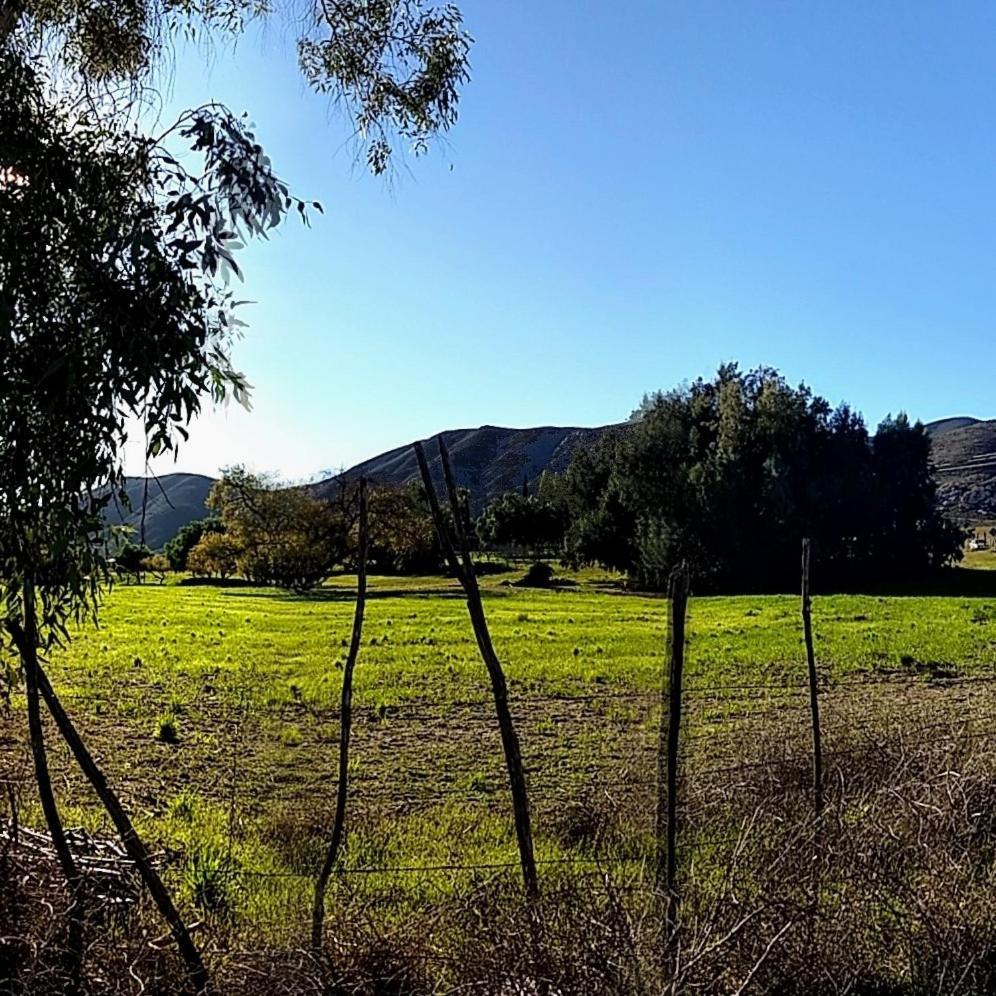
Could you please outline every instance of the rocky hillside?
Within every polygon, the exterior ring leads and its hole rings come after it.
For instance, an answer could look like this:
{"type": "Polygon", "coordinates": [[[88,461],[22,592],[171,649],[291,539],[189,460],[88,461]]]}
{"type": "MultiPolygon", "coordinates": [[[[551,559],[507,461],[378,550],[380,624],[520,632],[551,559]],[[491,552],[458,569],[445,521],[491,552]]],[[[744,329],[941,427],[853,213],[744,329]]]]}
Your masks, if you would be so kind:
{"type": "MultiPolygon", "coordinates": [[[[485,426],[479,428],[452,430],[442,433],[449,449],[458,485],[469,489],[474,510],[480,510],[491,498],[509,491],[521,489],[524,481],[532,487],[544,471],[559,472],[566,468],[572,456],[579,448],[592,445],[608,428],[544,427],[521,429],[485,426]]],[[[363,474],[374,483],[404,484],[418,479],[419,473],[411,442],[358,465],[347,472],[348,477],[363,474]]],[[[442,470],[434,439],[425,444],[431,472],[437,483],[442,483],[442,470]]],[[[330,479],[316,486],[318,493],[328,493],[335,485],[330,479]]]]}
{"type": "Polygon", "coordinates": [[[142,510],[145,505],[144,526],[144,542],[152,549],[161,548],[186,522],[205,517],[208,513],[204,503],[214,479],[200,474],[172,473],[157,478],[129,477],[125,489],[128,494],[130,509],[118,503],[111,503],[107,513],[108,522],[115,525],[124,523],[133,529],[132,541],[139,542],[142,537],[142,510]]]}
{"type": "Polygon", "coordinates": [[[996,520],[996,420],[983,421],[969,418],[952,418],[933,423],[927,426],[933,440],[933,456],[937,473],[940,499],[946,510],[954,517],[970,522],[996,520]]]}

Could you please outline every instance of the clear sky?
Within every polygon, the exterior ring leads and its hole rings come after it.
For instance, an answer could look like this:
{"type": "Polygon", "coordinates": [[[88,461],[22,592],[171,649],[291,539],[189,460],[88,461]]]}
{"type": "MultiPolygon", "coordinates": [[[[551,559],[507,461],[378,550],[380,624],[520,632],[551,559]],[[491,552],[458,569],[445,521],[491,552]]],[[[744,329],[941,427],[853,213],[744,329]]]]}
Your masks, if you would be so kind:
{"type": "Polygon", "coordinates": [[[710,373],[724,360],[773,365],[836,402],[847,399],[873,423],[901,408],[925,420],[957,414],[996,417],[990,364],[996,299],[996,6],[989,2],[713,0],[602,0],[467,0],[460,4],[476,41],[459,123],[446,141],[385,184],[354,162],[347,123],[306,90],[295,65],[292,38],[277,29],[212,57],[180,51],[169,106],[177,108],[214,98],[251,113],[259,138],[297,194],[323,202],[326,212],[309,230],[291,220],[270,242],[244,253],[249,329],[235,356],[255,387],[253,413],[231,410],[202,418],[174,468],[209,473],[235,461],[296,478],[347,465],[441,429],[481,425],[595,425],[624,419],[644,392],[710,373]]]}

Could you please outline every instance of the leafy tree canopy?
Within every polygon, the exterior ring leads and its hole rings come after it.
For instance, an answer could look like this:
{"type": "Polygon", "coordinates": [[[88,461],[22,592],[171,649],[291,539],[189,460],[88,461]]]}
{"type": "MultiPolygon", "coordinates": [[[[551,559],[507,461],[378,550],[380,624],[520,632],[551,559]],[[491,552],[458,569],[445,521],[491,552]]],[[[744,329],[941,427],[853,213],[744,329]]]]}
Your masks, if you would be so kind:
{"type": "Polygon", "coordinates": [[[564,533],[563,517],[557,505],[539,495],[526,495],[516,492],[510,492],[492,501],[477,522],[477,535],[487,545],[493,548],[516,547],[529,550],[550,550],[560,547],[564,533]]]}
{"type": "Polygon", "coordinates": [[[142,421],[150,456],[175,449],[206,398],[247,400],[248,382],[233,364],[230,351],[242,325],[227,276],[239,274],[236,253],[250,238],[263,237],[292,210],[307,220],[309,204],[290,195],[244,119],[212,104],[190,110],[156,135],[136,128],[144,99],[178,32],[205,37],[239,34],[251,20],[283,15],[302,25],[298,55],[307,81],[350,111],[375,172],[388,168],[392,136],[400,136],[420,151],[431,136],[455,122],[459,88],[467,78],[468,39],[455,7],[432,8],[416,0],[348,0],[337,4],[223,0],[3,0],[0,4],[0,378],[4,384],[0,412],[0,604],[8,627],[22,615],[24,590],[39,593],[41,643],[67,635],[66,621],[94,612],[106,568],[101,551],[102,509],[117,495],[125,503],[120,455],[131,420],[142,421]]]}
{"type": "Polygon", "coordinates": [[[740,590],[795,587],[798,582],[800,539],[809,536],[815,543],[823,583],[852,583],[857,580],[905,580],[956,559],[961,549],[960,533],[938,511],[927,432],[903,416],[887,419],[871,437],[861,418],[844,405],[835,409],[803,385],[794,389],[775,370],[760,368],[746,373],[728,364],[712,379],[647,397],[639,420],[606,435],[597,446],[578,454],[554,490],[570,522],[566,546],[575,563],[597,562],[626,572],[646,585],[662,586],[670,570],[683,559],[693,568],[701,586],[740,590]]]}
{"type": "Polygon", "coordinates": [[[210,533],[224,533],[224,527],[219,519],[215,517],[207,517],[186,523],[179,529],[176,535],[165,544],[164,553],[171,569],[175,571],[182,571],[187,569],[187,557],[203,536],[210,533]]]}
{"type": "Polygon", "coordinates": [[[74,91],[82,85],[91,93],[120,95],[119,83],[146,85],[154,80],[155,72],[168,60],[177,37],[188,37],[199,41],[238,36],[250,25],[276,19],[296,35],[297,58],[304,80],[350,118],[370,169],[379,174],[389,168],[398,141],[416,155],[425,152],[434,136],[449,129],[457,120],[460,90],[469,80],[470,39],[458,8],[449,2],[435,6],[418,0],[194,0],[4,0],[0,5],[0,45],[28,60],[42,56],[74,91]]]}
{"type": "Polygon", "coordinates": [[[187,567],[193,574],[203,576],[216,576],[224,579],[234,574],[238,568],[238,560],[244,551],[239,543],[229,534],[222,532],[206,532],[189,552],[187,559],[187,567]]]}
{"type": "Polygon", "coordinates": [[[381,486],[371,489],[368,500],[369,508],[369,559],[372,569],[391,574],[414,574],[435,572],[442,568],[442,556],[424,489],[417,484],[403,486],[381,486]]]}
{"type": "MultiPolygon", "coordinates": [[[[282,487],[275,482],[235,466],[228,469],[209,494],[207,506],[216,512],[225,528],[225,540],[236,551],[238,570],[247,579],[304,593],[319,584],[349,555],[353,518],[345,516],[343,504],[315,498],[303,487],[282,487]]],[[[216,552],[219,545],[216,539],[209,549],[216,552]]],[[[205,536],[198,545],[203,546],[211,540],[205,536]]]]}

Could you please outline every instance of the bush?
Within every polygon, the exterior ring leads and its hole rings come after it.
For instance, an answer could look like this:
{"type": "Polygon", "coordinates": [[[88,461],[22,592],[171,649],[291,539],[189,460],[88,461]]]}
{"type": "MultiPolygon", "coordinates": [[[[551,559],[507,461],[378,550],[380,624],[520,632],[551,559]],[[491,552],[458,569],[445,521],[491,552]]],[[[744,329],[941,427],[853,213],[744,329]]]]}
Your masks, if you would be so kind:
{"type": "Polygon", "coordinates": [[[224,528],[221,522],[215,517],[209,517],[199,520],[195,520],[184,525],[171,540],[164,545],[164,553],[172,570],[181,571],[189,569],[187,559],[190,552],[206,534],[224,532],[224,528]]]}
{"type": "Polygon", "coordinates": [[[166,575],[170,568],[167,558],[162,554],[153,554],[142,561],[140,567],[142,571],[152,574],[160,584],[164,583],[166,575]]]}
{"type": "Polygon", "coordinates": [[[237,542],[227,533],[210,532],[204,535],[188,554],[186,559],[188,570],[197,576],[226,578],[235,573],[242,550],[237,542]]]}
{"type": "Polygon", "coordinates": [[[549,587],[553,579],[554,571],[551,565],[547,563],[537,561],[532,564],[518,584],[525,587],[549,587]]]}
{"type": "Polygon", "coordinates": [[[157,721],[155,733],[155,739],[166,744],[177,744],[179,741],[179,735],[178,726],[176,718],[173,714],[162,714],[157,721]]]}
{"type": "Polygon", "coordinates": [[[147,546],[143,544],[136,544],[127,540],[118,551],[114,559],[114,564],[118,571],[136,575],[140,573],[143,563],[153,556],[153,551],[147,546]]]}

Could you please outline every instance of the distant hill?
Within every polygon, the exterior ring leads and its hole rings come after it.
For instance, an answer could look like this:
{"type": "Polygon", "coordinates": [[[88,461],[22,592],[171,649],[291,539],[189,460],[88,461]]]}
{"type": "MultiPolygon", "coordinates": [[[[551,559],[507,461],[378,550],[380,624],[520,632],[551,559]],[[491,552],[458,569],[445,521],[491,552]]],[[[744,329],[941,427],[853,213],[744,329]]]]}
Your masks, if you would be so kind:
{"type": "Polygon", "coordinates": [[[965,428],[975,425],[980,424],[981,420],[972,417],[962,416],[960,417],[953,417],[939,420],[926,424],[925,428],[932,437],[940,437],[955,429],[965,428]]]}
{"type": "Polygon", "coordinates": [[[932,451],[938,480],[940,500],[947,512],[959,519],[975,521],[996,519],[996,420],[985,421],[972,418],[962,417],[941,420],[926,426],[932,437],[932,451]]]}
{"type": "MultiPolygon", "coordinates": [[[[469,489],[473,509],[478,512],[492,498],[506,492],[520,490],[525,482],[533,488],[544,471],[561,472],[567,467],[574,453],[580,448],[592,445],[609,427],[588,428],[551,426],[521,429],[484,426],[478,428],[446,431],[442,434],[449,450],[458,486],[469,489]]],[[[412,444],[409,443],[351,468],[345,473],[350,477],[365,475],[371,482],[385,484],[405,484],[420,478],[412,444]]],[[[434,440],[426,443],[426,452],[433,478],[442,485],[442,470],[434,440]]],[[[334,478],[315,485],[316,494],[329,494],[334,487],[334,478]]]]}
{"type": "Polygon", "coordinates": [[[127,479],[125,490],[129,497],[130,511],[114,502],[109,508],[106,517],[111,524],[127,524],[134,529],[133,540],[138,543],[141,539],[143,502],[145,506],[145,543],[152,549],[159,549],[186,523],[205,516],[209,513],[204,503],[213,482],[212,478],[197,474],[174,473],[155,478],[135,477],[127,479]]]}

